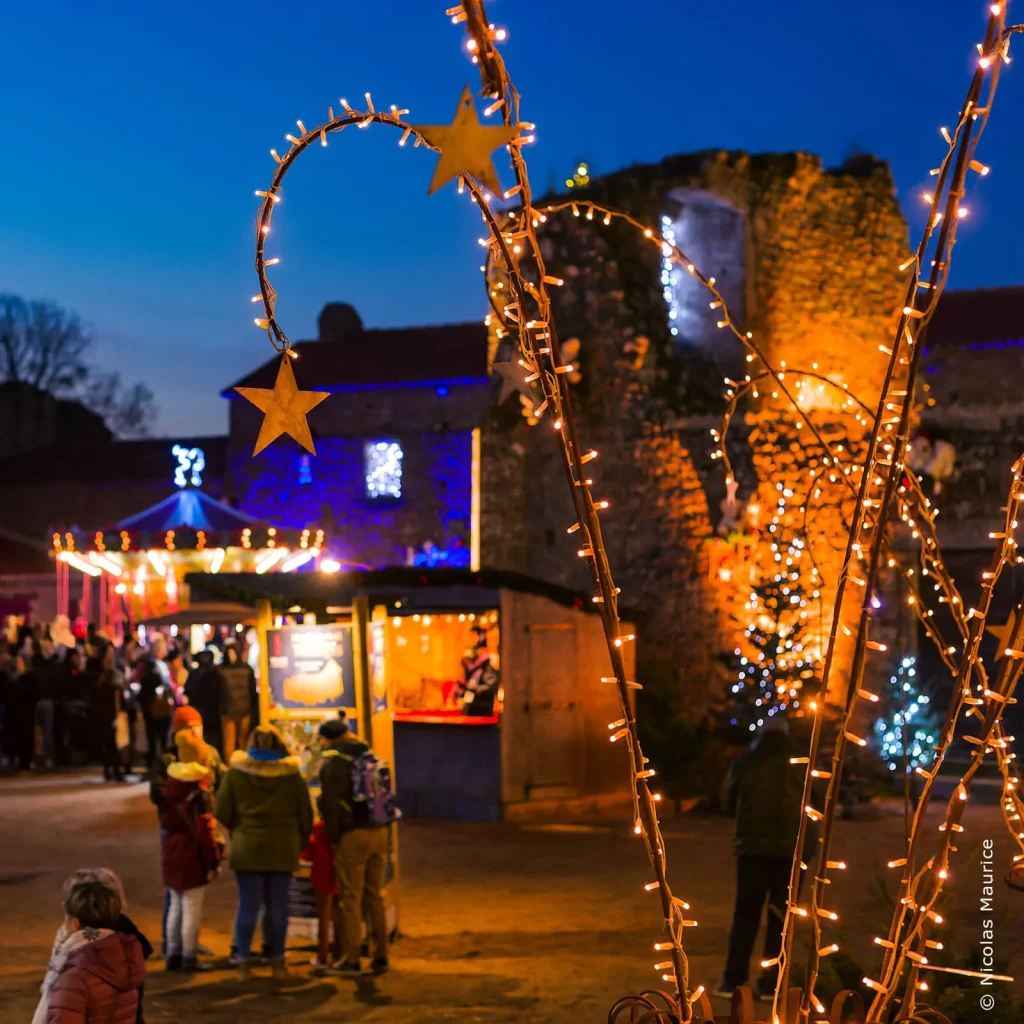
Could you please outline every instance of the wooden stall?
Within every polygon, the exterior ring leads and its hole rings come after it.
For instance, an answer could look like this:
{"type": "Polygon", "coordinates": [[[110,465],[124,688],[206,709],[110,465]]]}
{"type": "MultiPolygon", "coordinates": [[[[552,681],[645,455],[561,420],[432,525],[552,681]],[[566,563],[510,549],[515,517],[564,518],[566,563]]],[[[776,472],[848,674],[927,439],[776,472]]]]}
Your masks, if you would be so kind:
{"type": "MultiPolygon", "coordinates": [[[[324,716],[342,713],[392,766],[400,805],[407,816],[489,822],[550,802],[629,797],[626,751],[609,743],[608,723],[620,717],[616,687],[601,681],[612,673],[600,620],[587,597],[518,574],[492,571],[399,568],[374,571],[269,576],[192,574],[188,579],[195,599],[237,599],[261,607],[260,647],[264,661],[261,677],[261,716],[285,722],[296,740],[315,737],[315,726],[324,716]],[[348,650],[335,669],[310,661],[305,695],[293,686],[291,698],[282,703],[270,661],[281,630],[302,635],[307,618],[324,628],[348,630],[348,650]]],[[[635,661],[632,642],[623,648],[630,671],[635,661]]]]}

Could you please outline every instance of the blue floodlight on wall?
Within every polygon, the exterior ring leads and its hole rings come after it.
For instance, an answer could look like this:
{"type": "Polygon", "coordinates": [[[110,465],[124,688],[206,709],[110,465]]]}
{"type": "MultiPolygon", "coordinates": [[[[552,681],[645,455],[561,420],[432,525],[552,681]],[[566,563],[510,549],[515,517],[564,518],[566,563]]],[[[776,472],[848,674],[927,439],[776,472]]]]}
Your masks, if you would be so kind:
{"type": "Polygon", "coordinates": [[[312,463],[311,457],[307,454],[304,454],[299,457],[298,470],[298,483],[302,486],[309,485],[313,482],[312,463]]]}
{"type": "Polygon", "coordinates": [[[172,449],[172,455],[179,461],[174,473],[174,482],[180,489],[190,485],[198,488],[202,483],[201,473],[205,468],[205,458],[203,450],[198,448],[186,448],[180,445],[174,445],[172,449]]]}
{"type": "Polygon", "coordinates": [[[384,499],[399,500],[402,495],[402,462],[404,454],[400,443],[392,441],[374,441],[364,444],[365,479],[367,496],[372,499],[384,499]]]}

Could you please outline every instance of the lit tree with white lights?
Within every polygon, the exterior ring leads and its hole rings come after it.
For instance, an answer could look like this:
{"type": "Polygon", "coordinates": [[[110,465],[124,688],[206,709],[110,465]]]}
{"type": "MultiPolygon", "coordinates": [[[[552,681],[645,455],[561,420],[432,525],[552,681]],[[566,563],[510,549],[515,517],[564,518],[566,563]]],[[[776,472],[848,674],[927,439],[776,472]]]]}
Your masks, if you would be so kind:
{"type": "Polygon", "coordinates": [[[903,657],[890,679],[890,691],[885,701],[883,712],[874,722],[874,744],[890,771],[896,772],[902,764],[906,772],[918,767],[927,768],[934,759],[938,730],[930,705],[930,698],[917,689],[915,657],[903,657]]]}
{"type": "Polygon", "coordinates": [[[779,557],[765,573],[761,582],[752,585],[744,610],[748,617],[743,644],[734,650],[738,678],[733,685],[728,715],[730,724],[746,733],[754,733],[769,718],[790,708],[797,709],[817,692],[817,648],[815,601],[817,591],[807,591],[799,565],[805,553],[797,540],[788,545],[778,546],[776,553],[779,557]]]}

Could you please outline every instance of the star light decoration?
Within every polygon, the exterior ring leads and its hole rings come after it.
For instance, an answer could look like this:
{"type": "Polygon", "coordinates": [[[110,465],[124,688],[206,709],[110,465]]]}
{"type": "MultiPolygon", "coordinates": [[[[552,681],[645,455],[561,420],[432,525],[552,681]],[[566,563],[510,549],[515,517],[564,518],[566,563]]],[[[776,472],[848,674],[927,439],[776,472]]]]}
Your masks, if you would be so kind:
{"type": "Polygon", "coordinates": [[[235,390],[264,413],[264,419],[252,455],[257,455],[281,435],[287,434],[297,441],[303,448],[315,455],[315,448],[306,418],[309,412],[328,397],[329,392],[302,391],[298,389],[287,350],[282,357],[273,389],[246,387],[236,387],[235,390]]]}
{"type": "Polygon", "coordinates": [[[519,133],[519,125],[482,125],[478,118],[468,84],[462,92],[453,121],[450,125],[415,125],[411,126],[429,145],[440,150],[440,156],[428,191],[431,195],[447,183],[466,174],[470,175],[494,193],[500,195],[501,191],[491,154],[502,145],[508,145],[519,133]]]}

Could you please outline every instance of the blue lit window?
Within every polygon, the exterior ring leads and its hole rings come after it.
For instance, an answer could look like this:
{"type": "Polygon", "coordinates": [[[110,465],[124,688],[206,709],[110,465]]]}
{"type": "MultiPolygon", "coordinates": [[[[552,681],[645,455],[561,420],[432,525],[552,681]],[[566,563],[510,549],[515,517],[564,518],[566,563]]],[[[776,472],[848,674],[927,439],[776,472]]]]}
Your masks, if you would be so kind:
{"type": "Polygon", "coordinates": [[[397,441],[375,441],[366,443],[364,447],[366,491],[368,497],[372,499],[400,499],[402,495],[402,471],[403,449],[397,441]]]}
{"type": "Polygon", "coordinates": [[[313,479],[311,458],[308,454],[304,454],[299,457],[298,470],[298,483],[301,485],[308,485],[312,483],[313,479]]]}

